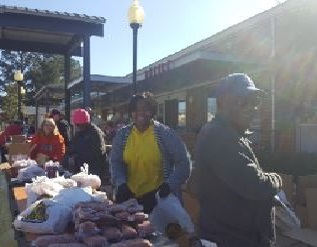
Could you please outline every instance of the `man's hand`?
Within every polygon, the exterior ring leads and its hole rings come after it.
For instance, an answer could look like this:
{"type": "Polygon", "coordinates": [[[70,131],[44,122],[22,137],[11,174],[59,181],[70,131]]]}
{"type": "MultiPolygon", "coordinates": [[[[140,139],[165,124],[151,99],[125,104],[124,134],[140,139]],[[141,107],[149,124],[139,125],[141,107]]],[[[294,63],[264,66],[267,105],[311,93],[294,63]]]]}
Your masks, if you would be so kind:
{"type": "Polygon", "coordinates": [[[170,188],[168,184],[167,183],[163,183],[159,188],[159,196],[162,198],[166,198],[170,193],[170,188]]]}
{"type": "Polygon", "coordinates": [[[135,197],[133,193],[131,191],[126,183],[122,184],[118,187],[118,188],[115,199],[116,203],[121,203],[128,200],[129,199],[135,197]]]}

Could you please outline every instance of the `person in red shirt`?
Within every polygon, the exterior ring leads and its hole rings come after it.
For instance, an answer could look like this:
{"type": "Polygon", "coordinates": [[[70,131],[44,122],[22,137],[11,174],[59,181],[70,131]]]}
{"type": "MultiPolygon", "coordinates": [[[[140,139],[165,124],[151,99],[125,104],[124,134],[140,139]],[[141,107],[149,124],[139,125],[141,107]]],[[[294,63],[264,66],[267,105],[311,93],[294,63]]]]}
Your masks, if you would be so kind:
{"type": "Polygon", "coordinates": [[[21,135],[22,133],[22,125],[21,121],[12,121],[10,125],[6,127],[4,131],[0,132],[0,146],[1,158],[1,162],[5,162],[7,161],[5,155],[7,152],[7,150],[5,146],[6,142],[10,141],[12,135],[21,135]]]}
{"type": "Polygon", "coordinates": [[[15,121],[10,124],[10,125],[6,127],[4,131],[0,133],[0,145],[2,146],[7,142],[5,141],[9,140],[12,135],[21,135],[22,133],[22,123],[19,121],[15,121]]]}
{"type": "Polygon", "coordinates": [[[42,121],[41,127],[38,133],[33,136],[31,143],[32,145],[30,153],[30,158],[35,160],[39,160],[39,159],[44,157],[46,161],[50,160],[57,161],[61,161],[65,153],[65,144],[63,136],[59,132],[55,123],[53,119],[47,118],[42,121]]]}

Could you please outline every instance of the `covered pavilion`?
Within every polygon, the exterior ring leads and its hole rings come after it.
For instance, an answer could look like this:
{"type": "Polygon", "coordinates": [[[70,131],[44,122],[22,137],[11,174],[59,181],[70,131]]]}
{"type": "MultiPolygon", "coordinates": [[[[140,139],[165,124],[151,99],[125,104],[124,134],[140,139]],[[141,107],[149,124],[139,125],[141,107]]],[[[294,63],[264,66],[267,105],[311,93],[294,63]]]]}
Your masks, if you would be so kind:
{"type": "MultiPolygon", "coordinates": [[[[63,55],[65,60],[65,84],[63,89],[65,102],[65,116],[69,121],[70,113],[70,92],[68,88],[70,81],[70,56],[83,56],[83,107],[90,107],[90,93],[91,89],[90,78],[90,37],[95,36],[104,37],[104,27],[105,19],[101,17],[97,17],[71,13],[7,6],[0,6],[0,49],[16,51],[37,52],[47,54],[56,54],[63,55]]],[[[56,93],[60,95],[60,89],[56,90],[44,90],[36,95],[36,99],[37,105],[42,104],[52,98],[57,97],[56,93]]]]}

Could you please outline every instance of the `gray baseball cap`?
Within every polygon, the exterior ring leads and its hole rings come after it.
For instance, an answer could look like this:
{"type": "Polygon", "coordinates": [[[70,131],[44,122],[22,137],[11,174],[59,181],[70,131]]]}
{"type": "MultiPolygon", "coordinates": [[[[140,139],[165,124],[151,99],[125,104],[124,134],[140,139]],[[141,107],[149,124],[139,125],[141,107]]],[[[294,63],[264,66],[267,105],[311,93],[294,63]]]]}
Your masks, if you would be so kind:
{"type": "Polygon", "coordinates": [[[226,94],[227,94],[239,97],[244,97],[249,95],[250,94],[255,93],[259,93],[263,92],[263,91],[255,87],[255,85],[251,78],[246,74],[242,73],[232,73],[234,74],[230,74],[221,80],[219,82],[216,87],[215,93],[216,97],[220,97],[226,94]]]}

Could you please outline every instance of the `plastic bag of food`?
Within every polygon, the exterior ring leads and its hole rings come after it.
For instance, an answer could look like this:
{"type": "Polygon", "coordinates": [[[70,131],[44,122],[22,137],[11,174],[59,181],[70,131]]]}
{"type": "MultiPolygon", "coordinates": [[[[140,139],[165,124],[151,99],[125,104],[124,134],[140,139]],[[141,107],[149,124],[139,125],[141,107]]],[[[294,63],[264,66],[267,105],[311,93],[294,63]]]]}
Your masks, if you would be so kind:
{"type": "Polygon", "coordinates": [[[47,199],[40,200],[42,201],[37,201],[29,206],[27,209],[20,213],[14,221],[13,224],[16,230],[20,230],[24,232],[36,233],[41,234],[55,234],[64,232],[65,228],[72,218],[72,209],[64,205],[47,199]]]}
{"type": "Polygon", "coordinates": [[[37,200],[42,197],[46,197],[49,198],[57,195],[62,188],[64,187],[59,184],[55,183],[50,179],[44,176],[40,176],[33,179],[33,183],[25,185],[27,196],[27,206],[31,205],[31,204],[37,200]]]}
{"type": "Polygon", "coordinates": [[[169,224],[174,223],[180,225],[182,229],[189,233],[194,233],[194,225],[191,220],[190,217],[186,211],[182,206],[178,198],[172,194],[168,195],[166,198],[162,198],[157,194],[156,196],[157,200],[157,204],[154,208],[152,212],[149,216],[150,221],[161,233],[165,233],[166,228],[169,224]]]}
{"type": "Polygon", "coordinates": [[[33,179],[32,187],[32,191],[38,195],[42,195],[45,194],[53,196],[57,195],[64,187],[63,186],[44,176],[40,177],[35,178],[37,179],[33,179]]]}
{"type": "Polygon", "coordinates": [[[36,165],[33,165],[28,167],[20,169],[18,172],[18,174],[17,179],[22,181],[27,180],[29,180],[38,176],[45,176],[45,171],[41,168],[36,165]]]}
{"type": "Polygon", "coordinates": [[[53,182],[59,184],[65,188],[72,188],[77,187],[77,182],[71,179],[68,179],[62,176],[56,178],[52,178],[51,181],[53,182]]]}
{"type": "Polygon", "coordinates": [[[92,197],[93,201],[100,202],[106,202],[108,201],[107,194],[106,192],[99,191],[95,191],[92,195],[92,197]]]}
{"type": "Polygon", "coordinates": [[[89,175],[84,172],[81,172],[76,174],[72,176],[71,175],[71,180],[72,179],[77,182],[78,186],[83,187],[92,187],[92,189],[96,189],[100,188],[101,184],[101,181],[99,176],[90,174],[89,175]]]}
{"type": "Polygon", "coordinates": [[[72,188],[64,189],[59,192],[60,193],[51,199],[72,209],[75,208],[75,205],[80,202],[92,201],[92,191],[90,187],[84,188],[79,188],[75,187],[77,188],[72,188]]]}
{"type": "Polygon", "coordinates": [[[299,219],[291,208],[290,205],[291,205],[287,200],[285,195],[283,191],[282,191],[277,195],[275,196],[275,200],[278,202],[279,206],[275,207],[276,221],[276,226],[280,229],[284,231],[290,230],[293,229],[299,229],[301,224],[299,219]]]}
{"type": "Polygon", "coordinates": [[[27,206],[31,205],[33,203],[37,200],[38,200],[38,195],[34,192],[32,191],[33,183],[26,183],[25,185],[25,189],[27,196],[27,206]]]}
{"type": "Polygon", "coordinates": [[[36,165],[36,161],[35,160],[27,159],[21,159],[23,160],[18,160],[14,161],[14,164],[13,162],[12,167],[27,167],[32,165],[36,165]]]}

